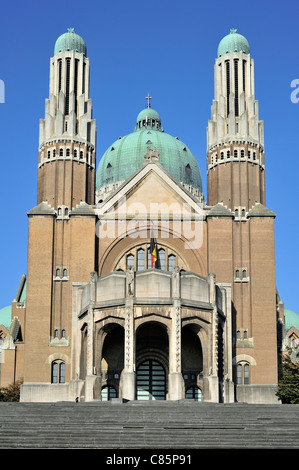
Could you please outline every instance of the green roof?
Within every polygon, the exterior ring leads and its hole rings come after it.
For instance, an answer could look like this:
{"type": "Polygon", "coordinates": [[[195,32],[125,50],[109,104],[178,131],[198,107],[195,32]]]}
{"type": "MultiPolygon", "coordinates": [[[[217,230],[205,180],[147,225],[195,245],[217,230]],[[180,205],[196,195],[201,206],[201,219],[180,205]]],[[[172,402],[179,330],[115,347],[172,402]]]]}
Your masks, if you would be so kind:
{"type": "Polygon", "coordinates": [[[229,52],[245,52],[243,53],[249,54],[250,53],[250,49],[249,44],[246,38],[240,34],[238,34],[236,29],[231,29],[229,34],[222,39],[219,44],[218,49],[218,57],[222,56],[229,52]]]}
{"type": "Polygon", "coordinates": [[[56,54],[65,51],[71,51],[73,50],[77,52],[82,53],[86,56],[87,52],[86,45],[83,39],[79,35],[75,33],[73,28],[68,28],[68,32],[61,35],[56,41],[54,49],[54,54],[56,54]]]}
{"type": "Polygon", "coordinates": [[[138,114],[136,126],[135,130],[131,133],[118,139],[106,150],[99,163],[97,170],[97,174],[96,185],[97,189],[119,181],[124,181],[130,177],[135,171],[139,169],[144,162],[144,156],[147,152],[148,147],[157,150],[159,154],[160,163],[177,181],[188,184],[198,189],[202,192],[202,183],[200,171],[197,161],[187,146],[178,138],[165,133],[161,127],[161,122],[160,115],[154,110],[150,108],[146,108],[138,114]]]}
{"type": "Polygon", "coordinates": [[[293,327],[295,327],[299,332],[299,315],[290,309],[284,308],[284,315],[285,323],[285,327],[287,331],[293,327]]]}
{"type": "Polygon", "coordinates": [[[3,325],[8,331],[11,323],[12,307],[12,306],[10,305],[0,309],[0,325],[3,325]]]}

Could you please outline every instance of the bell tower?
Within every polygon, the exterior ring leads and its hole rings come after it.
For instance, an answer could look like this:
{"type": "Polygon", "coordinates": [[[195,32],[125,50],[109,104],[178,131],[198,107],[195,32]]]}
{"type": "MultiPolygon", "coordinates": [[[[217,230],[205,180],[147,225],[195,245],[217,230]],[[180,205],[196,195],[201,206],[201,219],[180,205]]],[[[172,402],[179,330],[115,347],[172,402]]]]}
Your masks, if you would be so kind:
{"type": "Polygon", "coordinates": [[[54,50],[54,55],[50,60],[49,96],[45,104],[45,118],[40,120],[39,137],[37,205],[28,212],[29,224],[28,247],[26,336],[23,399],[30,400],[33,393],[37,393],[39,383],[52,382],[53,386],[57,383],[66,383],[78,376],[71,368],[72,326],[72,290],[73,282],[88,282],[95,266],[95,230],[96,216],[92,207],[95,199],[96,143],[96,123],[92,116],[92,105],[89,96],[89,78],[90,68],[84,40],[71,29],[57,39],[54,50]]]}
{"type": "Polygon", "coordinates": [[[95,121],[92,117],[92,105],[89,96],[89,75],[90,69],[89,60],[86,56],[86,45],[82,38],[74,32],[73,28],[69,28],[67,32],[57,39],[54,50],[54,55],[50,60],[50,72],[49,97],[45,104],[45,118],[40,120],[38,175],[38,204],[45,201],[60,212],[69,211],[82,201],[90,204],[94,204],[95,186],[95,166],[96,126],[95,121]]]}
{"type": "Polygon", "coordinates": [[[219,44],[217,57],[214,67],[214,81],[215,95],[211,110],[211,119],[208,123],[207,134],[207,187],[208,205],[222,203],[241,217],[257,203],[265,204],[264,155],[264,137],[263,122],[259,120],[258,111],[258,103],[255,99],[254,93],[254,62],[250,55],[249,45],[245,37],[237,33],[235,29],[231,29],[230,34],[224,37],[219,44]]]}
{"type": "Polygon", "coordinates": [[[208,222],[208,271],[216,274],[217,282],[230,282],[232,289],[232,299],[234,328],[233,361],[238,400],[243,401],[272,400],[277,380],[276,315],[275,255],[274,242],[274,213],[265,206],[265,170],[263,121],[259,120],[258,103],[255,98],[254,75],[254,62],[250,54],[250,48],[246,38],[233,29],[219,43],[217,56],[214,67],[214,97],[207,129],[207,203],[211,210],[208,222]]]}

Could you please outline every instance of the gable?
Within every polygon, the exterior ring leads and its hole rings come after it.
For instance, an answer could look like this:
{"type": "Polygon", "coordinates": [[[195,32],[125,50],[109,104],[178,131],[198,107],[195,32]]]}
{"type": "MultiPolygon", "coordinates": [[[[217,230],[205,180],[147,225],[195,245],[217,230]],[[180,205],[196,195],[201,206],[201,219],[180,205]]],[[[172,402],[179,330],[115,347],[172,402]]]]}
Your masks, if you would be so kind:
{"type": "Polygon", "coordinates": [[[176,182],[161,166],[155,163],[149,163],[144,166],[122,185],[118,189],[115,193],[110,196],[101,206],[97,207],[97,212],[99,216],[114,212],[119,215],[125,215],[131,217],[141,215],[150,215],[154,216],[161,215],[168,215],[195,214],[202,215],[202,208],[200,203],[196,201],[194,197],[185,190],[180,183],[176,182]]]}

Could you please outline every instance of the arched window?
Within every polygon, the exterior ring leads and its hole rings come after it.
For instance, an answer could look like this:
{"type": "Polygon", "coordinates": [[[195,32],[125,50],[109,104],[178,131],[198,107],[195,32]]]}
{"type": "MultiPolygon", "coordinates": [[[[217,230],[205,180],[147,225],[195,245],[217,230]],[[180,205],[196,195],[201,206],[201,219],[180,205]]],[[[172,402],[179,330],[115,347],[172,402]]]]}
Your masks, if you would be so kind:
{"type": "Polygon", "coordinates": [[[163,248],[158,250],[158,265],[159,269],[164,270],[166,269],[165,250],[163,248]]]}
{"type": "Polygon", "coordinates": [[[132,254],[128,254],[130,255],[127,255],[126,261],[126,265],[127,269],[131,268],[132,266],[134,269],[134,255],[132,254]]]}
{"type": "Polygon", "coordinates": [[[173,269],[176,265],[176,256],[172,254],[168,256],[168,271],[172,271],[173,269]]]}
{"type": "Polygon", "coordinates": [[[249,364],[244,362],[241,362],[237,364],[237,384],[242,384],[246,385],[250,383],[250,368],[249,364]]]}
{"type": "Polygon", "coordinates": [[[102,401],[108,401],[112,399],[117,397],[117,393],[115,388],[111,386],[108,385],[108,386],[103,387],[101,391],[101,397],[102,401]]]}
{"type": "Polygon", "coordinates": [[[145,252],[143,248],[137,250],[137,270],[144,270],[145,268],[145,252]]]}
{"type": "Polygon", "coordinates": [[[65,363],[62,361],[57,360],[52,363],[51,372],[51,383],[65,383],[65,363]]]}
{"type": "Polygon", "coordinates": [[[196,386],[190,386],[186,391],[186,398],[189,399],[193,399],[196,401],[202,401],[202,392],[200,388],[196,386]]]}

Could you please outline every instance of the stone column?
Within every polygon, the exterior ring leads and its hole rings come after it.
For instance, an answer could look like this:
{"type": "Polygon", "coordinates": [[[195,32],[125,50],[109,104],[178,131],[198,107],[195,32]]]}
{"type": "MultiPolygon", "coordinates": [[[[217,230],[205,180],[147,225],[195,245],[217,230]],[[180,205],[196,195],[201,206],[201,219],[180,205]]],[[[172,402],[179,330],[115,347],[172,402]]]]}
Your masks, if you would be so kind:
{"type": "Polygon", "coordinates": [[[212,273],[208,273],[208,277],[210,292],[210,303],[213,309],[212,312],[212,319],[210,339],[210,349],[209,370],[209,374],[205,381],[209,384],[209,399],[206,401],[215,402],[219,402],[219,387],[218,370],[217,359],[218,355],[217,351],[218,339],[218,315],[216,302],[215,281],[216,276],[212,273]]]}
{"type": "Polygon", "coordinates": [[[182,385],[181,362],[181,309],[180,286],[180,275],[179,268],[176,266],[173,271],[172,276],[172,289],[173,305],[171,313],[172,322],[171,327],[171,331],[169,337],[169,377],[168,381],[169,387],[169,400],[177,400],[182,398],[182,391],[183,387],[182,385]]]}
{"type": "Polygon", "coordinates": [[[124,399],[129,400],[135,400],[135,342],[134,319],[134,299],[135,287],[134,285],[135,281],[134,277],[135,277],[133,269],[131,269],[126,272],[126,289],[125,312],[125,328],[124,351],[124,361],[123,384],[123,390],[122,394],[124,399]]]}
{"type": "Polygon", "coordinates": [[[91,273],[90,288],[90,301],[88,309],[87,332],[87,359],[86,370],[85,393],[85,401],[92,401],[94,397],[94,385],[96,377],[94,373],[94,304],[96,300],[96,292],[97,274],[93,272],[91,273]]]}

